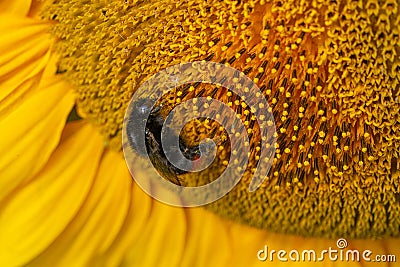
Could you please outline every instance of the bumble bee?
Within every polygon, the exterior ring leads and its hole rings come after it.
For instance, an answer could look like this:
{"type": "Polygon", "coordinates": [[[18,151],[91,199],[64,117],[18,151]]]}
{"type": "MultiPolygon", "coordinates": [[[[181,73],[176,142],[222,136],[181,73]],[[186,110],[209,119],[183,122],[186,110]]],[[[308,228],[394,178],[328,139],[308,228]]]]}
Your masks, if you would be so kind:
{"type": "MultiPolygon", "coordinates": [[[[144,155],[147,153],[153,165],[164,178],[178,185],[183,185],[182,181],[180,181],[179,176],[188,172],[178,168],[169,162],[163,150],[161,142],[161,133],[164,121],[164,118],[161,113],[162,105],[158,105],[152,108],[152,101],[148,99],[140,99],[134,109],[133,113],[137,114],[140,118],[141,125],[133,125],[132,119],[128,119],[127,128],[129,145],[140,155],[144,155]],[[139,144],[139,140],[143,140],[144,137],[146,148],[145,152],[139,144]],[[147,119],[144,114],[149,114],[149,110],[151,112],[147,119]],[[145,128],[144,136],[142,130],[144,126],[145,128]]],[[[177,140],[173,138],[179,138],[179,149],[186,158],[192,162],[200,157],[200,151],[199,146],[194,146],[192,147],[187,145],[180,136],[168,136],[167,138],[171,140],[177,140]]],[[[169,149],[178,149],[178,147],[169,147],[169,149]]],[[[164,142],[168,145],[174,142],[164,142]]],[[[189,166],[190,169],[193,166],[189,166]]]]}

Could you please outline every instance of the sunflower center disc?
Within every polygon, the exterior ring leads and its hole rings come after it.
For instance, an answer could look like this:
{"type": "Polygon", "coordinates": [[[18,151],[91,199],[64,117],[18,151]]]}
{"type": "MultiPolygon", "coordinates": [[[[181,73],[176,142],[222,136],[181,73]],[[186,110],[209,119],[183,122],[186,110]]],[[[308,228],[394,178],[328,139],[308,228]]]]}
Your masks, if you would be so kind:
{"type": "MultiPolygon", "coordinates": [[[[76,86],[78,112],[81,116],[97,125],[111,147],[121,151],[124,116],[134,92],[154,74],[168,67],[183,63],[205,60],[229,65],[242,72],[256,84],[268,102],[270,108],[262,106],[274,115],[276,130],[276,150],[269,175],[257,190],[252,193],[248,190],[254,168],[259,160],[259,129],[245,100],[225,88],[214,85],[193,84],[176,88],[160,100],[162,118],[166,118],[170,110],[189,99],[197,97],[211,97],[225,103],[235,111],[249,131],[249,162],[242,179],[230,193],[206,207],[223,216],[256,227],[282,232],[310,236],[367,238],[372,237],[398,236],[400,227],[399,177],[400,125],[399,109],[400,63],[400,18],[398,1],[389,0],[375,1],[307,1],[277,1],[175,1],[91,1],[61,0],[49,5],[44,14],[44,18],[57,20],[52,32],[59,38],[56,48],[61,56],[58,70],[76,86]]],[[[199,119],[188,123],[180,133],[187,146],[194,146],[211,135],[224,141],[229,130],[220,129],[218,121],[199,119]]],[[[200,173],[183,173],[177,178],[191,186],[207,184],[222,172],[232,151],[223,146],[217,152],[219,161],[200,173]]]]}

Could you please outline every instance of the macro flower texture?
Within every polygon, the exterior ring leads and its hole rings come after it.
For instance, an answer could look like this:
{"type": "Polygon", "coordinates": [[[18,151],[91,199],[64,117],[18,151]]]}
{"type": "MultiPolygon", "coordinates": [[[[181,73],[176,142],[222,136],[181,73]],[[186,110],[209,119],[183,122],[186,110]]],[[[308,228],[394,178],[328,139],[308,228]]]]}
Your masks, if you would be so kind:
{"type": "MultiPolygon", "coordinates": [[[[315,266],[397,266],[400,256],[400,14],[399,0],[164,0],[0,0],[0,266],[315,266]],[[188,99],[201,96],[215,98],[229,106],[248,127],[250,154],[248,165],[240,182],[224,197],[203,207],[187,208],[163,204],[145,193],[133,180],[124,159],[122,135],[125,112],[136,89],[154,74],[170,66],[194,61],[219,62],[243,72],[257,85],[268,102],[276,128],[276,148],[269,175],[257,190],[249,192],[249,182],[259,160],[260,132],[244,99],[225,88],[200,83],[174,89],[163,99],[164,107],[173,107],[188,99]],[[345,259],[347,250],[360,250],[360,258],[345,259]],[[301,257],[304,250],[315,250],[317,256],[301,257]],[[320,251],[336,249],[336,258],[331,256],[320,251]],[[339,240],[345,241],[345,246],[339,247],[339,240]]],[[[182,183],[193,186],[205,184],[220,174],[228,163],[230,151],[228,146],[221,145],[213,166],[202,171],[177,175],[182,183]]],[[[180,134],[189,146],[212,134],[225,141],[225,131],[215,122],[201,119],[190,121],[180,134]]]]}

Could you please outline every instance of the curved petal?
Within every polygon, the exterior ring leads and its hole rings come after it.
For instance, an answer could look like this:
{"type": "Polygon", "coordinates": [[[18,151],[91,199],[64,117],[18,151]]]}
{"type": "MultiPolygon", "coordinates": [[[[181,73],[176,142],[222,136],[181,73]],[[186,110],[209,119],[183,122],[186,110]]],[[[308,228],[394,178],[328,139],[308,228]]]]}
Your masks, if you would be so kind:
{"type": "Polygon", "coordinates": [[[67,125],[62,137],[60,146],[56,150],[47,164],[30,183],[19,189],[8,202],[0,206],[0,266],[20,266],[30,260],[48,246],[65,228],[77,213],[88,193],[93,182],[103,150],[102,144],[102,137],[91,127],[80,122],[67,125]]]}
{"type": "Polygon", "coordinates": [[[24,16],[28,14],[31,4],[32,0],[11,0],[13,1],[7,0],[0,0],[0,13],[4,13],[22,16],[24,16]]]}
{"type": "MultiPolygon", "coordinates": [[[[133,188],[130,212],[118,237],[105,254],[97,259],[96,263],[111,266],[224,266],[264,266],[270,264],[274,266],[308,266],[312,263],[312,266],[373,266],[374,262],[356,261],[331,261],[326,254],[324,260],[318,260],[322,251],[330,248],[337,249],[336,240],[317,238],[311,238],[271,233],[229,221],[219,217],[202,208],[178,208],[169,206],[152,199],[135,184],[133,188]],[[258,251],[264,249],[266,244],[270,250],[284,250],[288,253],[292,250],[297,250],[301,253],[305,250],[315,250],[317,255],[317,262],[302,261],[296,262],[286,262],[277,260],[276,255],[274,260],[260,261],[257,257],[258,251]]],[[[400,255],[400,238],[384,240],[347,240],[349,249],[357,249],[361,252],[369,248],[375,254],[393,254],[400,255]]],[[[389,263],[381,263],[382,266],[390,266],[389,263]]],[[[112,166],[118,165],[116,161],[112,166]]]]}
{"type": "MultiPolygon", "coordinates": [[[[339,257],[340,253],[335,240],[316,238],[310,238],[280,234],[270,233],[264,230],[257,229],[225,220],[201,208],[185,209],[184,228],[178,217],[172,216],[176,209],[160,203],[153,203],[158,209],[152,209],[147,224],[141,228],[139,238],[131,238],[132,243],[121,258],[122,266],[235,266],[239,267],[244,266],[336,266],[376,266],[376,262],[370,261],[346,259],[345,253],[342,261],[339,257]],[[317,259],[308,261],[308,253],[302,261],[302,252],[314,249],[317,259]],[[264,261],[258,260],[257,253],[268,246],[268,258],[264,261]],[[288,253],[293,250],[297,250],[300,254],[300,261],[293,261],[288,258],[288,253]],[[285,250],[288,261],[279,261],[277,255],[278,250],[285,250]],[[339,251],[332,253],[332,261],[325,252],[323,260],[320,253],[330,249],[339,251]],[[170,255],[178,252],[182,253],[179,263],[171,259],[170,255]],[[185,228],[186,238],[181,238],[181,233],[185,228]],[[272,260],[270,260],[270,252],[275,249],[272,260]],[[158,224],[151,223],[158,219],[158,224]],[[334,255],[338,255],[336,261],[334,255]],[[184,250],[180,250],[183,245],[184,250]]],[[[372,250],[371,260],[377,255],[386,255],[390,254],[399,255],[400,238],[384,240],[347,240],[348,246],[343,252],[350,250],[358,250],[361,256],[365,250],[372,250]]],[[[130,239],[129,231],[124,231],[120,234],[130,239]]],[[[117,253],[122,250],[116,246],[111,253],[117,253]]],[[[392,263],[380,263],[380,266],[393,266],[392,263]]],[[[134,228],[136,224],[132,223],[130,227],[134,228]]]]}
{"type": "Polygon", "coordinates": [[[0,23],[0,38],[3,40],[0,45],[0,97],[0,126],[3,130],[0,134],[0,188],[0,202],[20,184],[35,175],[47,161],[58,142],[67,117],[74,103],[74,97],[70,88],[66,83],[62,82],[55,76],[56,68],[56,58],[50,54],[51,43],[46,33],[47,25],[32,19],[8,15],[0,15],[1,20],[5,23],[0,23]]]}
{"type": "Polygon", "coordinates": [[[18,108],[0,121],[0,129],[5,129],[0,132],[0,189],[0,201],[11,192],[20,184],[36,174],[46,162],[54,149],[57,145],[67,117],[74,103],[74,97],[72,91],[66,89],[64,82],[59,82],[48,86],[22,102],[18,108]]]}
{"type": "MultiPolygon", "coordinates": [[[[285,262],[277,260],[276,251],[274,260],[259,261],[256,253],[267,245],[270,252],[283,249],[288,252],[295,249],[299,251],[314,249],[318,254],[325,249],[337,249],[336,240],[331,240],[274,234],[225,220],[201,208],[176,208],[155,201],[145,194],[137,185],[132,183],[124,161],[120,155],[108,150],[104,155],[98,168],[96,158],[93,164],[86,164],[89,157],[72,159],[65,169],[77,169],[70,165],[80,164],[79,172],[75,173],[74,177],[81,178],[86,177],[87,169],[96,168],[98,172],[90,191],[83,193],[81,199],[87,194],[86,199],[74,216],[52,217],[60,210],[65,210],[63,202],[52,205],[53,211],[46,216],[59,230],[70,221],[66,227],[45,251],[28,265],[33,266],[43,266],[55,262],[59,266],[205,266],[264,266],[269,263],[278,266],[296,265],[305,266],[311,265],[309,261],[285,262]]],[[[383,241],[359,240],[348,240],[348,249],[371,250],[375,254],[398,254],[399,238],[383,241]]],[[[373,266],[374,262],[332,261],[326,257],[323,261],[311,262],[312,266],[373,266]]],[[[80,147],[100,147],[101,139],[96,139],[97,145],[92,142],[84,144],[91,136],[97,138],[97,133],[88,130],[85,136],[76,136],[76,142],[80,139],[80,147]]],[[[76,151],[76,147],[66,144],[69,138],[81,132],[80,128],[72,129],[69,125],[69,130],[64,136],[67,140],[61,144],[67,148],[54,154],[70,151],[76,151]]],[[[75,190],[82,185],[69,177],[60,188],[75,190]]],[[[33,233],[24,232],[30,239],[36,234],[35,225],[30,229],[33,233]]],[[[19,209],[6,208],[6,218],[19,209]]],[[[40,187],[51,186],[50,176],[40,187]]],[[[75,203],[74,194],[64,198],[75,203]]],[[[38,216],[43,213],[34,210],[28,213],[38,216]]],[[[51,158],[55,162],[60,162],[64,159],[51,158]]],[[[21,222],[19,218],[7,224],[21,222]]],[[[25,192],[23,188],[16,198],[25,192]]],[[[382,262],[380,266],[391,266],[382,262]]],[[[52,188],[46,188],[46,192],[50,192],[52,188]]],[[[25,206],[27,199],[23,199],[25,206]]],[[[53,238],[57,235],[49,234],[53,238]]],[[[36,184],[36,179],[31,184],[36,184]]],[[[68,191],[63,194],[69,195],[68,191]]]]}
{"type": "Polygon", "coordinates": [[[31,17],[36,17],[38,18],[43,7],[51,1],[48,0],[32,0],[32,1],[29,12],[28,11],[28,16],[31,17]]]}
{"type": "MultiPolygon", "coordinates": [[[[111,151],[106,151],[103,157],[92,187],[87,198],[76,216],[67,227],[44,253],[40,255],[29,264],[31,266],[45,266],[49,262],[57,262],[57,266],[91,266],[90,261],[95,258],[112,243],[119,232],[129,209],[132,180],[129,176],[125,165],[120,159],[121,155],[111,151]]],[[[79,174],[78,179],[86,178],[79,174]]],[[[100,147],[103,142],[99,142],[100,147]]]]}
{"type": "Polygon", "coordinates": [[[2,41],[0,47],[0,120],[19,105],[23,100],[31,95],[38,90],[38,85],[44,69],[49,63],[51,41],[46,33],[49,25],[43,22],[28,18],[0,14],[0,38],[2,41]]]}
{"type": "MultiPolygon", "coordinates": [[[[107,266],[117,266],[126,260],[124,260],[126,253],[131,250],[131,245],[133,241],[139,238],[147,224],[150,217],[152,217],[154,201],[149,197],[135,184],[133,184],[130,202],[130,209],[123,226],[121,228],[117,237],[110,247],[108,247],[103,256],[94,261],[97,263],[105,262],[107,266]]],[[[121,157],[119,160],[124,166],[126,169],[125,161],[121,157]]],[[[128,172],[127,179],[133,179],[128,172]]]]}
{"type": "MultiPolygon", "coordinates": [[[[112,245],[108,249],[103,256],[95,261],[97,264],[101,262],[108,266],[174,266],[178,266],[184,253],[187,236],[186,225],[186,216],[185,209],[168,206],[153,199],[148,196],[134,183],[132,191],[131,204],[129,213],[125,222],[118,236],[112,245]],[[169,253],[166,258],[164,252],[169,253]],[[161,257],[157,257],[159,252],[161,257]]],[[[128,173],[127,179],[132,179],[128,173]]],[[[123,157],[118,160],[123,161],[123,157]]]]}

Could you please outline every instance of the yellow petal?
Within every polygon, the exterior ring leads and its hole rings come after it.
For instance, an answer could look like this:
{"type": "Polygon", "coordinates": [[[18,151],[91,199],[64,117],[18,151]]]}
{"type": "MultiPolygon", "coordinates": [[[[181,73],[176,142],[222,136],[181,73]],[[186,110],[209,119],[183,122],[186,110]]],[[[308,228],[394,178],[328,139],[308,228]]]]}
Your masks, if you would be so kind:
{"type": "Polygon", "coordinates": [[[67,117],[74,103],[74,97],[72,91],[67,89],[63,82],[59,82],[48,86],[27,99],[23,100],[20,106],[6,117],[0,120],[0,129],[4,129],[0,132],[0,201],[20,184],[36,174],[47,161],[51,153],[57,145],[67,117]]]}
{"type": "Polygon", "coordinates": [[[0,119],[15,108],[21,100],[28,97],[38,89],[37,85],[45,67],[49,62],[51,41],[46,33],[48,26],[45,22],[39,21],[33,19],[0,14],[0,37],[1,41],[0,46],[0,119]]]}
{"type": "MultiPolygon", "coordinates": [[[[146,195],[136,184],[133,183],[131,197],[131,205],[125,222],[120,232],[112,246],[107,250],[103,256],[97,259],[97,263],[107,263],[106,266],[119,266],[126,256],[127,252],[131,250],[132,242],[140,237],[143,231],[152,215],[154,200],[146,195]]],[[[125,162],[121,157],[118,164],[125,164],[125,162]]],[[[132,179],[131,174],[127,174],[127,179],[132,179]]]]}
{"type": "Polygon", "coordinates": [[[47,25],[32,19],[13,16],[0,15],[0,17],[4,23],[0,24],[0,38],[5,41],[0,44],[0,49],[5,52],[0,54],[0,126],[9,130],[1,132],[0,149],[0,174],[2,178],[0,182],[2,189],[0,193],[0,201],[23,181],[33,176],[45,163],[57,144],[67,116],[73,105],[73,96],[68,85],[62,82],[54,75],[56,70],[56,58],[50,54],[50,41],[45,33],[47,25]]]}
{"type": "MultiPolygon", "coordinates": [[[[28,264],[31,266],[45,266],[49,262],[57,262],[57,266],[90,266],[92,259],[97,257],[103,251],[107,249],[114,240],[119,232],[123,224],[129,208],[132,182],[125,164],[121,160],[121,155],[115,152],[107,151],[103,157],[93,185],[86,199],[78,213],[73,220],[46,251],[28,264]]],[[[79,174],[75,179],[85,179],[86,177],[79,174]]],[[[56,202],[55,209],[61,209],[56,202]]],[[[103,145],[100,139],[99,146],[103,145]]]]}
{"type": "MultiPolygon", "coordinates": [[[[89,265],[124,266],[237,266],[265,266],[269,264],[276,266],[310,266],[310,262],[305,261],[295,262],[281,262],[276,259],[271,262],[268,260],[264,262],[257,259],[257,252],[267,245],[270,250],[285,250],[289,252],[296,249],[300,252],[312,249],[319,253],[325,249],[337,249],[336,240],[317,238],[310,238],[272,233],[236,223],[219,217],[201,208],[176,208],[161,203],[146,195],[137,185],[133,183],[130,211],[120,232],[112,244],[104,254],[101,248],[97,256],[89,265]]],[[[348,248],[362,251],[369,249],[375,254],[395,254],[400,255],[400,238],[381,241],[363,240],[348,240],[348,248]]],[[[131,179],[125,169],[125,163],[121,157],[114,157],[110,160],[103,160],[100,170],[107,174],[112,170],[127,179],[131,179]]],[[[330,261],[327,257],[324,261],[312,262],[312,266],[373,266],[373,262],[343,261],[330,261]]],[[[57,242],[65,238],[70,239],[78,236],[79,243],[83,242],[77,234],[70,233],[71,237],[65,235],[51,245],[57,247],[58,252],[55,257],[52,250],[40,257],[40,261],[35,261],[37,266],[42,266],[46,259],[52,262],[63,253],[57,242]]],[[[82,258],[86,260],[91,253],[77,252],[75,258],[82,258]]],[[[93,233],[93,241],[98,242],[102,234],[100,229],[99,237],[93,233]]],[[[74,265],[79,261],[68,254],[73,259],[69,263],[74,265]]],[[[117,177],[110,174],[110,180],[117,177]]],[[[99,222],[98,226],[101,230],[103,225],[99,222]]],[[[95,244],[91,244],[90,252],[95,244]]],[[[69,251],[68,247],[64,247],[65,251],[69,251]]],[[[121,194],[125,194],[123,189],[121,194]]]]}
{"type": "Polygon", "coordinates": [[[29,17],[33,17],[40,18],[40,15],[42,8],[50,2],[49,0],[32,0],[32,1],[28,15],[29,17]]]}
{"type": "Polygon", "coordinates": [[[232,241],[229,234],[228,224],[224,220],[204,211],[202,208],[193,208],[191,209],[187,209],[187,240],[182,260],[182,266],[194,266],[198,264],[200,266],[206,266],[211,263],[217,266],[228,266],[229,260],[232,255],[232,241]]]}
{"type": "MultiPolygon", "coordinates": [[[[186,231],[185,213],[182,208],[168,207],[170,209],[165,209],[165,204],[157,202],[153,202],[151,214],[134,243],[132,243],[128,250],[124,260],[133,266],[178,266],[185,249],[186,231]],[[159,257],[156,253],[164,251],[160,256],[163,255],[163,257],[159,257]],[[158,256],[154,257],[154,253],[158,256]]],[[[133,207],[135,213],[140,211],[140,202],[132,203],[133,207]]],[[[130,225],[128,220],[128,225],[130,225]]]]}
{"type": "Polygon", "coordinates": [[[102,138],[91,126],[87,126],[80,122],[67,125],[60,144],[49,161],[36,177],[12,196],[6,204],[1,205],[0,216],[0,266],[21,266],[51,244],[77,213],[85,199],[92,184],[95,176],[103,149],[101,145],[102,138]]]}
{"type": "MultiPolygon", "coordinates": [[[[188,237],[186,229],[186,209],[168,206],[153,199],[143,192],[139,185],[133,184],[130,210],[124,225],[114,243],[106,252],[103,256],[95,260],[94,265],[99,264],[104,264],[107,266],[117,266],[127,264],[127,266],[179,266],[185,251],[185,244],[188,237]],[[167,257],[163,256],[161,257],[157,256],[158,251],[163,254],[168,253],[167,257]]],[[[126,169],[126,164],[121,156],[121,158],[109,167],[123,165],[126,169]]],[[[132,179],[128,172],[126,174],[126,179],[132,179]]]]}
{"type": "Polygon", "coordinates": [[[22,16],[24,16],[28,14],[31,4],[32,0],[0,0],[0,13],[4,13],[22,16]]]}
{"type": "MultiPolygon", "coordinates": [[[[63,201],[55,202],[47,216],[42,216],[52,222],[58,228],[70,219],[71,221],[63,231],[42,254],[29,263],[30,266],[44,266],[56,263],[60,266],[220,266],[264,266],[268,265],[279,266],[310,266],[310,262],[283,262],[276,260],[263,262],[257,259],[257,252],[267,245],[269,249],[290,251],[295,249],[299,251],[313,249],[318,253],[330,247],[337,249],[336,240],[309,238],[271,233],[225,220],[201,208],[188,209],[172,207],[158,202],[146,195],[137,185],[133,184],[122,157],[114,152],[107,151],[101,161],[101,165],[97,168],[98,156],[79,158],[70,161],[63,167],[67,170],[76,169],[73,164],[80,164],[79,172],[72,175],[75,179],[66,178],[66,184],[60,185],[59,190],[72,190],[83,182],[76,182],[86,177],[87,169],[98,168],[98,173],[85,201],[75,216],[64,216],[58,217],[53,215],[61,210],[67,210],[63,201]],[[88,164],[89,158],[94,160],[88,164]],[[61,217],[65,220],[61,222],[61,217]]],[[[370,249],[375,254],[399,254],[400,239],[391,239],[386,241],[356,240],[348,240],[348,248],[361,250],[370,249]]],[[[320,262],[312,262],[311,266],[375,266],[373,262],[332,261],[326,259],[320,262]]],[[[84,136],[76,136],[76,140],[82,148],[86,146],[93,150],[94,142],[82,143],[92,138],[96,139],[97,147],[101,146],[102,141],[95,132],[89,132],[84,136]]],[[[63,136],[68,140],[62,143],[68,148],[55,152],[69,158],[65,153],[76,151],[75,145],[65,144],[80,130],[69,127],[69,131],[63,136]]],[[[52,173],[52,180],[50,177],[35,189],[44,188],[45,192],[52,192],[51,181],[59,177],[52,173]]],[[[75,204],[77,196],[67,191],[59,194],[75,204]]],[[[40,211],[34,210],[28,213],[41,218],[47,202],[43,202],[40,211]]],[[[18,207],[10,209],[11,203],[1,215],[9,217],[11,213],[17,213],[18,207]]],[[[29,234],[25,232],[27,239],[31,239],[37,231],[37,226],[33,225],[29,234]]],[[[60,162],[64,160],[55,156],[51,161],[60,162]]],[[[17,218],[7,224],[14,224],[22,219],[17,218]]],[[[18,203],[27,203],[25,198],[18,203]]],[[[24,193],[25,187],[17,196],[24,193]]],[[[7,239],[11,238],[0,232],[7,239]]],[[[38,181],[34,180],[32,186],[38,181]]],[[[0,247],[0,252],[5,250],[0,247]]],[[[0,230],[4,225],[0,224],[0,230]]]]}

